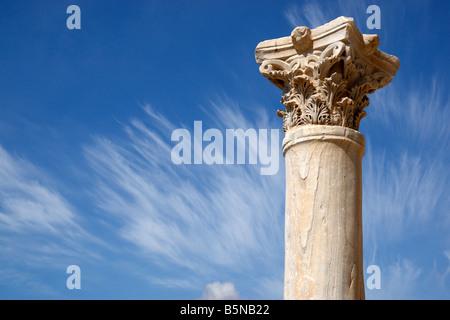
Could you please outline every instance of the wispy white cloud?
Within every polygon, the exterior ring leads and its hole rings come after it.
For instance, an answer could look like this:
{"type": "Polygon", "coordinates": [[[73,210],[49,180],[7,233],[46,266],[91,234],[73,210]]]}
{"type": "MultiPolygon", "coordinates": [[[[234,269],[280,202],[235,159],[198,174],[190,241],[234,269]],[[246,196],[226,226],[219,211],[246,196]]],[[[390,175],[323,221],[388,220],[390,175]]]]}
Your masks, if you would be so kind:
{"type": "Polygon", "coordinates": [[[1,195],[0,202],[1,206],[0,217],[0,229],[18,232],[25,232],[30,230],[38,230],[42,232],[48,232],[55,234],[60,232],[59,228],[62,226],[68,226],[72,228],[77,228],[72,210],[66,200],[53,190],[42,185],[38,180],[37,176],[29,176],[37,173],[37,169],[22,159],[12,157],[0,146],[0,185],[1,195]]]}
{"type": "Polygon", "coordinates": [[[13,287],[22,287],[22,293],[30,296],[43,298],[58,296],[58,290],[42,280],[38,274],[42,272],[50,272],[55,269],[65,270],[65,262],[69,260],[80,262],[89,259],[98,260],[98,254],[85,249],[87,244],[101,244],[99,240],[82,227],[80,215],[67,199],[53,187],[50,176],[28,161],[10,153],[0,146],[0,269],[0,283],[13,287]]]}
{"type": "MultiPolygon", "coordinates": [[[[392,84],[376,92],[371,98],[371,103],[369,107],[370,116],[387,130],[407,141],[414,141],[418,146],[422,146],[428,150],[430,144],[435,151],[445,151],[449,143],[450,133],[450,129],[447,124],[450,117],[450,99],[447,93],[444,89],[443,83],[436,74],[427,81],[415,79],[411,79],[410,84],[404,83],[398,83],[394,80],[392,84]]],[[[445,154],[438,153],[435,157],[445,156],[445,154]]]]}
{"type": "Polygon", "coordinates": [[[324,14],[323,10],[318,2],[312,3],[306,3],[301,7],[296,4],[293,4],[285,10],[285,17],[292,28],[299,26],[307,26],[310,28],[315,28],[327,22],[327,19],[324,14]]]}
{"type": "MultiPolygon", "coordinates": [[[[95,239],[90,235],[80,226],[80,217],[72,205],[53,187],[48,182],[48,177],[36,167],[29,162],[19,157],[10,155],[7,151],[0,146],[0,229],[4,232],[21,235],[42,234],[59,238],[68,244],[80,239],[95,239]]],[[[46,246],[41,246],[40,250],[45,250],[46,246]]]]}
{"type": "Polygon", "coordinates": [[[440,280],[441,280],[442,283],[446,283],[445,282],[447,278],[450,273],[450,250],[446,250],[445,249],[444,254],[447,259],[447,265],[448,265],[445,271],[442,275],[440,280]]]}
{"type": "MultiPolygon", "coordinates": [[[[449,171],[448,164],[448,145],[450,129],[447,124],[449,116],[449,99],[435,76],[425,85],[416,79],[411,79],[411,87],[404,83],[394,83],[376,92],[371,99],[369,114],[370,119],[366,128],[367,136],[366,154],[363,161],[363,210],[365,259],[371,264],[379,264],[391,279],[392,285],[387,286],[375,297],[394,298],[422,298],[425,284],[436,283],[436,271],[423,259],[405,254],[405,262],[390,262],[390,255],[401,252],[402,248],[419,246],[423,249],[429,247],[444,251],[448,243],[447,231],[450,226],[448,215],[449,199],[447,195],[449,171]],[[429,233],[429,243],[422,237],[429,233]],[[406,283],[397,289],[400,280],[406,283]],[[433,239],[443,239],[436,244],[433,239]],[[402,276],[409,279],[403,281],[402,276]],[[414,265],[410,259],[415,259],[414,265]]],[[[435,268],[443,270],[442,259],[435,255],[435,268]]],[[[445,281],[441,281],[442,290],[447,290],[445,281]]]]}
{"type": "Polygon", "coordinates": [[[367,19],[366,10],[369,5],[367,1],[355,1],[342,0],[338,1],[304,1],[290,4],[284,11],[285,17],[292,29],[298,26],[306,26],[310,28],[315,28],[328,22],[340,16],[353,17],[357,22],[361,17],[361,22],[366,22],[362,19],[367,19]]]}
{"type": "MultiPolygon", "coordinates": [[[[176,125],[147,105],[144,110],[149,117],[145,120],[132,119],[124,128],[129,141],[113,141],[100,137],[96,138],[93,144],[85,147],[85,155],[99,182],[94,191],[96,206],[109,215],[110,221],[116,221],[119,227],[117,231],[122,237],[153,257],[153,261],[185,267],[192,274],[203,277],[207,274],[212,277],[219,270],[239,270],[243,273],[251,271],[267,276],[280,273],[283,267],[284,193],[284,175],[281,167],[277,176],[260,176],[258,165],[176,165],[171,162],[170,152],[175,144],[170,139],[173,128],[184,127],[193,129],[191,125],[176,125]],[[265,264],[264,271],[258,267],[265,264]]],[[[210,105],[214,117],[205,116],[205,123],[214,123],[218,129],[224,132],[226,128],[272,128],[267,116],[254,117],[258,120],[247,120],[237,105],[226,97],[210,105]]]]}
{"type": "Polygon", "coordinates": [[[87,249],[88,245],[102,245],[102,249],[106,247],[97,237],[86,231],[82,224],[84,220],[70,202],[55,187],[51,175],[24,159],[10,153],[0,146],[0,283],[10,288],[16,288],[16,294],[40,298],[57,297],[60,291],[46,280],[42,279],[42,273],[53,275],[64,272],[68,261],[75,261],[79,263],[86,261],[98,261],[99,255],[95,252],[87,249]]]}
{"type": "MultiPolygon", "coordinates": [[[[394,247],[401,252],[402,248],[418,246],[422,248],[431,247],[438,250],[445,250],[448,245],[447,231],[450,226],[448,215],[449,199],[447,195],[449,171],[448,164],[448,145],[450,129],[447,124],[449,116],[449,100],[437,77],[432,77],[425,86],[422,81],[411,79],[411,85],[394,83],[374,94],[369,108],[373,108],[369,116],[366,153],[363,163],[363,210],[365,258],[371,264],[396,265],[398,270],[399,265],[389,261],[390,254],[395,254],[394,247]],[[425,234],[429,234],[429,242],[422,238],[425,234]],[[442,239],[437,245],[432,239],[442,239]]],[[[416,268],[422,271],[410,280],[418,282],[404,287],[404,292],[398,292],[392,285],[387,290],[394,290],[386,294],[393,298],[395,294],[420,297],[420,292],[412,292],[427,283],[434,282],[436,271],[426,264],[426,260],[419,260],[415,261],[416,268]]],[[[435,256],[436,268],[442,270],[442,259],[435,256]]],[[[407,255],[407,259],[418,258],[407,255]]],[[[403,267],[412,266],[406,262],[403,267]]]]}
{"type": "MultiPolygon", "coordinates": [[[[4,286],[13,287],[22,294],[26,294],[35,295],[37,292],[41,298],[47,297],[56,298],[58,297],[58,291],[54,288],[47,284],[34,274],[30,272],[21,270],[17,270],[12,268],[6,267],[2,267],[0,270],[0,286],[4,286]]],[[[6,298],[12,298],[10,297],[3,297],[6,298]]]]}
{"type": "Polygon", "coordinates": [[[364,195],[363,204],[365,236],[378,238],[381,233],[385,240],[401,239],[406,236],[405,230],[417,232],[419,228],[424,228],[424,223],[430,222],[430,219],[439,220],[444,218],[439,211],[443,208],[440,202],[445,200],[448,171],[445,165],[438,159],[434,163],[429,163],[416,156],[411,156],[406,152],[399,153],[398,160],[387,157],[384,151],[378,154],[374,150],[365,156],[363,185],[364,195]]]}
{"type": "Polygon", "coordinates": [[[408,259],[400,259],[394,263],[381,268],[381,289],[366,290],[366,295],[368,299],[399,300],[420,299],[421,297],[419,287],[420,289],[420,277],[424,271],[421,268],[408,259]]]}

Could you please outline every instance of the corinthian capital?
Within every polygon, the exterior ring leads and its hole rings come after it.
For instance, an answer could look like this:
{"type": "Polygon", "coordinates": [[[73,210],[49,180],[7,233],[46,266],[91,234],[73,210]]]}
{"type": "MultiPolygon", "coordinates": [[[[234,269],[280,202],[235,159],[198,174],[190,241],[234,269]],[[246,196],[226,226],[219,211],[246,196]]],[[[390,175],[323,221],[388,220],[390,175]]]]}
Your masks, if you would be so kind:
{"type": "Polygon", "coordinates": [[[356,27],[352,18],[340,17],[328,23],[312,30],[303,26],[295,28],[290,36],[261,42],[257,47],[255,53],[256,60],[260,67],[260,72],[274,84],[282,90],[282,101],[286,109],[276,113],[283,118],[283,128],[285,132],[290,129],[305,124],[335,125],[347,127],[358,130],[360,121],[366,114],[364,109],[370,104],[367,95],[389,84],[399,67],[399,60],[395,56],[389,55],[378,50],[379,39],[377,35],[363,35],[356,27]]]}

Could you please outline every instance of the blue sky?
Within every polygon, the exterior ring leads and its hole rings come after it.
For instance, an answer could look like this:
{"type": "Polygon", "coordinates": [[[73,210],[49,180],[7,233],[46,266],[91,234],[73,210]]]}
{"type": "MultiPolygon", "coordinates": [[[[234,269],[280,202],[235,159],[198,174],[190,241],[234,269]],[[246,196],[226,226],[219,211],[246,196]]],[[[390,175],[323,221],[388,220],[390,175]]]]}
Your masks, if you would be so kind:
{"type": "Polygon", "coordinates": [[[204,298],[283,299],[284,248],[284,161],[281,155],[278,175],[260,176],[259,165],[173,165],[171,133],[178,127],[193,131],[194,121],[202,121],[204,129],[281,129],[282,124],[275,111],[281,108],[281,92],[260,74],[254,56],[255,47],[261,41],[290,35],[294,27],[304,25],[313,28],[343,15],[353,17],[361,33],[377,33],[381,40],[379,49],[400,58],[400,69],[390,85],[370,95],[371,103],[359,128],[367,142],[363,165],[364,266],[379,265],[381,272],[381,289],[366,290],[367,299],[450,299],[449,174],[449,79],[447,1],[33,1],[0,1],[0,299],[195,299],[204,298]],[[81,30],[66,29],[67,7],[73,3],[81,8],[81,30]],[[368,30],[366,7],[376,3],[381,9],[381,30],[368,30]],[[81,290],[68,290],[66,267],[76,264],[81,268],[81,290]]]}

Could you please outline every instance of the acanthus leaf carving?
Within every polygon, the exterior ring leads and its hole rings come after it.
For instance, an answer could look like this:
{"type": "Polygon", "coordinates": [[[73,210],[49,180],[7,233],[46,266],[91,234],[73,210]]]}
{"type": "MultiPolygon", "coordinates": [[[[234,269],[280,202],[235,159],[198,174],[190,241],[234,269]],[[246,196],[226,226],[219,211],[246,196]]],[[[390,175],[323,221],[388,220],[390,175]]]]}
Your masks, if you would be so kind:
{"type": "Polygon", "coordinates": [[[300,124],[314,124],[325,125],[330,123],[330,115],[329,110],[326,103],[319,94],[315,94],[308,98],[306,104],[303,105],[303,110],[301,118],[300,124]]]}
{"type": "Polygon", "coordinates": [[[336,125],[348,127],[358,130],[360,121],[367,113],[362,109],[367,108],[369,100],[366,95],[375,91],[387,76],[382,72],[371,72],[363,58],[355,58],[348,54],[352,52],[344,42],[337,42],[329,45],[322,51],[317,50],[306,54],[299,55],[288,61],[267,60],[261,66],[261,73],[266,76],[275,84],[284,90],[281,101],[287,109],[280,112],[276,113],[283,118],[284,123],[283,128],[285,132],[299,125],[308,124],[336,125]]]}
{"type": "Polygon", "coordinates": [[[327,30],[318,28],[312,30],[306,27],[296,27],[289,37],[266,41],[258,53],[257,58],[261,73],[282,90],[281,103],[285,105],[285,110],[278,110],[277,115],[283,118],[283,128],[284,132],[301,125],[314,124],[343,126],[358,130],[361,119],[365,117],[367,113],[364,109],[370,104],[367,95],[390,83],[391,79],[399,67],[398,59],[378,50],[379,38],[375,35],[361,35],[354,25],[353,20],[336,19],[336,23],[327,24],[327,30]],[[354,31],[343,34],[338,32],[343,25],[354,31]],[[339,40],[327,42],[333,32],[339,40]],[[321,34],[326,40],[321,41],[321,34]]]}
{"type": "Polygon", "coordinates": [[[364,98],[372,88],[371,78],[365,74],[366,70],[362,61],[357,61],[346,55],[349,51],[345,44],[340,42],[330,44],[323,52],[315,51],[306,55],[300,55],[292,59],[289,63],[270,60],[265,61],[261,66],[263,75],[271,75],[271,81],[276,83],[283,91],[281,102],[287,109],[276,112],[283,120],[284,132],[299,125],[308,124],[337,125],[358,129],[360,119],[366,114],[361,111],[369,104],[363,102],[369,100],[364,98]]]}

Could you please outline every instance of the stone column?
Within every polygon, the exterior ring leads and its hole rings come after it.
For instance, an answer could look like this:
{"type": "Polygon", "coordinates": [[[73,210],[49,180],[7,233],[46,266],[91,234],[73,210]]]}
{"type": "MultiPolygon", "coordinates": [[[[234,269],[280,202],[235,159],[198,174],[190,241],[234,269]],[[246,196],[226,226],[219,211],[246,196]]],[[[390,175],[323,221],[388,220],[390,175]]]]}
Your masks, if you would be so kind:
{"type": "Polygon", "coordinates": [[[362,177],[361,166],[365,142],[364,137],[358,130],[361,119],[366,116],[365,108],[370,104],[367,95],[389,84],[399,67],[399,59],[378,50],[379,39],[377,35],[362,35],[356,27],[352,18],[340,17],[318,28],[296,27],[290,36],[261,42],[256,49],[255,55],[262,74],[282,90],[282,100],[286,110],[276,112],[283,120],[283,153],[286,163],[285,264],[285,278],[284,299],[364,299],[364,279],[362,243],[362,177]]]}

